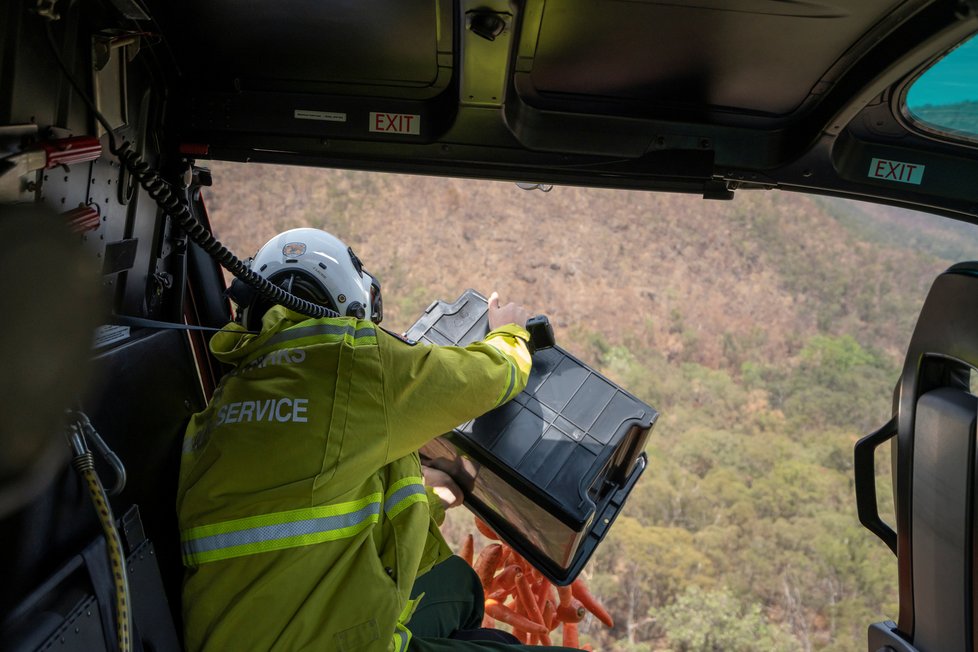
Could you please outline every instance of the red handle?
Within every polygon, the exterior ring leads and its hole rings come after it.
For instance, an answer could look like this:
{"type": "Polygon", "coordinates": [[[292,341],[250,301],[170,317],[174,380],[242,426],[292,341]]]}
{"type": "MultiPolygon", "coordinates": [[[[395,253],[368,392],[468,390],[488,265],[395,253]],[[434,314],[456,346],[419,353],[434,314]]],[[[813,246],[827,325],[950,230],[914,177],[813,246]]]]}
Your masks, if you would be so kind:
{"type": "Polygon", "coordinates": [[[40,143],[40,147],[45,151],[47,158],[45,169],[49,169],[58,166],[90,161],[97,159],[101,156],[102,148],[100,141],[92,136],[79,136],[62,139],[48,141],[40,143]]]}

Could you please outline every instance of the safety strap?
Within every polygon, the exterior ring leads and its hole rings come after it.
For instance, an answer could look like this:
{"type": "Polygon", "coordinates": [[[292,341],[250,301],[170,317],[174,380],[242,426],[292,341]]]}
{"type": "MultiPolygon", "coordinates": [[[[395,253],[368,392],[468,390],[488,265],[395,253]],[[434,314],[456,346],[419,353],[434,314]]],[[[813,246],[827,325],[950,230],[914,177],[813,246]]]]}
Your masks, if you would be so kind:
{"type": "Polygon", "coordinates": [[[213,332],[230,332],[240,334],[261,334],[257,331],[237,329],[216,328],[161,321],[137,317],[121,315],[113,315],[112,320],[116,325],[153,328],[164,330],[179,330],[213,332]]]}

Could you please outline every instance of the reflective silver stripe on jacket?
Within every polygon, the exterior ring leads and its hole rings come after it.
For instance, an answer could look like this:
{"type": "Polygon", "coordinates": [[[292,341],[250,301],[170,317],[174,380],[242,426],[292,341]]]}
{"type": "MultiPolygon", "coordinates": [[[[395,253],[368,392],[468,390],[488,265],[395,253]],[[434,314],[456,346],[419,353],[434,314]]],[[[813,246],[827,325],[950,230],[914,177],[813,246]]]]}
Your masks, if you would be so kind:
{"type": "Polygon", "coordinates": [[[384,508],[389,517],[393,517],[396,513],[400,511],[399,507],[403,510],[402,504],[405,500],[413,496],[424,496],[427,501],[427,495],[426,490],[423,484],[418,483],[416,484],[409,484],[398,489],[387,497],[384,508]]]}
{"type": "Polygon", "coordinates": [[[357,329],[348,324],[343,325],[327,323],[295,328],[291,328],[276,334],[263,343],[262,347],[273,346],[285,342],[308,337],[329,335],[336,336],[350,336],[357,339],[376,337],[376,329],[368,327],[357,329]]]}
{"type": "Polygon", "coordinates": [[[382,504],[382,494],[377,493],[360,500],[347,503],[280,512],[249,517],[192,528],[182,533],[182,550],[185,564],[189,566],[276,550],[310,545],[352,537],[379,520],[382,504]]]}

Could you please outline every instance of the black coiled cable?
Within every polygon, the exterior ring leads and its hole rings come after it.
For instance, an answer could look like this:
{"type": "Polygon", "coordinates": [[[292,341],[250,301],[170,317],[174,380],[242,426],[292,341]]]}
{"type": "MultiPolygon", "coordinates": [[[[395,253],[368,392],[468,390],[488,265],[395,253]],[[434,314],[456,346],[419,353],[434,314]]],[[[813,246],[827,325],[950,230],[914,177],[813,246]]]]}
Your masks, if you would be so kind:
{"type": "Polygon", "coordinates": [[[277,304],[313,318],[338,317],[339,313],[289,293],[252,270],[231,252],[196,219],[187,205],[170,189],[168,184],[133,150],[129,141],[116,148],[110,140],[110,151],[118,157],[120,161],[165,213],[172,218],[187,235],[210,256],[237,278],[255,288],[261,295],[277,304]]]}
{"type": "Polygon", "coordinates": [[[339,313],[320,305],[298,297],[265,279],[227,249],[193,214],[189,207],[149,165],[133,149],[127,140],[118,146],[112,127],[68,69],[58,50],[48,21],[46,25],[47,40],[53,55],[67,79],[108,134],[109,149],[159,206],[166,215],[175,221],[188,237],[234,276],[254,288],[261,295],[273,302],[312,318],[339,317],[339,313]]]}

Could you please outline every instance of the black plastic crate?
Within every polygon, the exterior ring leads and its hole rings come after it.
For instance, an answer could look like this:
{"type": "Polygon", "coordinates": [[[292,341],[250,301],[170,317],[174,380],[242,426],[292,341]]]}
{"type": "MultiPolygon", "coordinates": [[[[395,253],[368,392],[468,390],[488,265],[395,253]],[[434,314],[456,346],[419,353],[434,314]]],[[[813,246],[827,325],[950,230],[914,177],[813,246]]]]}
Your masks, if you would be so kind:
{"type": "MultiPolygon", "coordinates": [[[[420,451],[423,457],[450,473],[466,494],[465,505],[498,532],[500,536],[555,584],[568,584],[578,575],[606,533],[647,464],[644,446],[659,413],[605,378],[559,346],[534,352],[532,369],[526,389],[508,403],[431,442],[420,451]]],[[[454,303],[435,301],[405,335],[424,343],[464,346],[482,339],[488,331],[487,298],[469,289],[454,303]]]]}

